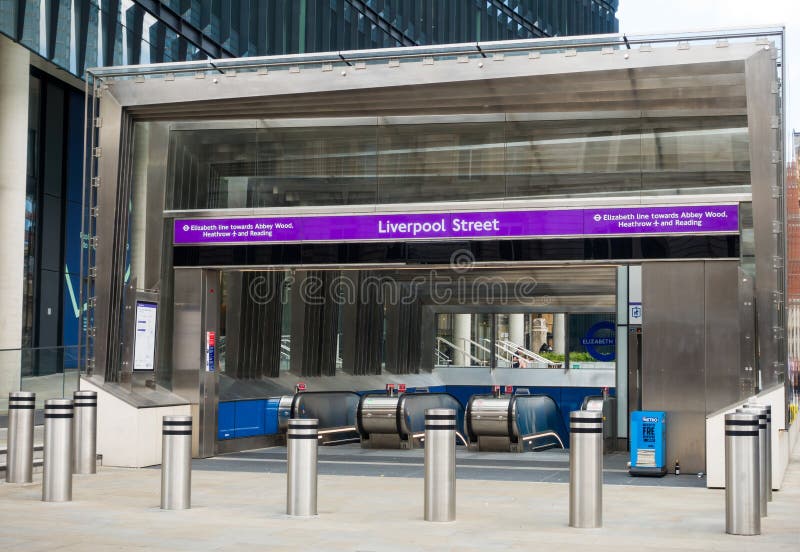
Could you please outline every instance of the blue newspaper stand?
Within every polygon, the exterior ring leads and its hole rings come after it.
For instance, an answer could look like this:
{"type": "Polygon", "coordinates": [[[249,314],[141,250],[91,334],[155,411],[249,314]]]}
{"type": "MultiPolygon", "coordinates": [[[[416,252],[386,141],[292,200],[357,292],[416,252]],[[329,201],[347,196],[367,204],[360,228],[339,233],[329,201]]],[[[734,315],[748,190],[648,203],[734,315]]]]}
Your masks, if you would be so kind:
{"type": "Polygon", "coordinates": [[[667,473],[665,444],[666,430],[666,413],[661,411],[635,411],[631,413],[630,428],[630,464],[629,473],[633,476],[663,476],[667,473]]]}

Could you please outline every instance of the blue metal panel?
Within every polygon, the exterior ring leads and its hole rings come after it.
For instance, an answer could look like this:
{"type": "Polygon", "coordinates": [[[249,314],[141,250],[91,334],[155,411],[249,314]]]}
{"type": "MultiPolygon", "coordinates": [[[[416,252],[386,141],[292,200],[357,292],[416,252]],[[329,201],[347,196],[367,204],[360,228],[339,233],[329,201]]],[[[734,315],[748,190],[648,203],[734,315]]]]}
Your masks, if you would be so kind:
{"type": "Polygon", "coordinates": [[[265,401],[265,420],[264,433],[268,435],[273,435],[279,433],[279,408],[280,398],[273,398],[265,401]]]}
{"type": "Polygon", "coordinates": [[[235,402],[220,402],[218,409],[218,440],[230,439],[234,438],[235,422],[235,402]]]}
{"type": "Polygon", "coordinates": [[[265,434],[265,400],[248,400],[235,402],[235,428],[234,437],[239,438],[265,434]]]}

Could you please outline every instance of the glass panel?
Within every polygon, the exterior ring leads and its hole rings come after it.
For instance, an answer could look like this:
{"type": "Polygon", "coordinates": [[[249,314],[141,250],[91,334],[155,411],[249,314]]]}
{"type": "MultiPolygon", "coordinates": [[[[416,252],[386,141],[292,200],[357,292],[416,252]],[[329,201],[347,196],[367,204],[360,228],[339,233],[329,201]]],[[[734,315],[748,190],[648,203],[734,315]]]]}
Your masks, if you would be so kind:
{"type": "Polygon", "coordinates": [[[640,123],[637,119],[544,121],[534,120],[509,120],[507,134],[508,162],[508,198],[541,197],[564,197],[638,193],[641,187],[640,142],[640,123]]]}
{"type": "Polygon", "coordinates": [[[17,7],[19,3],[17,0],[0,0],[0,32],[12,37],[15,36],[16,32],[15,26],[17,19],[17,7]]]}
{"type": "Polygon", "coordinates": [[[602,314],[582,314],[574,313],[569,315],[569,355],[570,369],[601,369],[614,370],[616,365],[616,318],[614,313],[602,314]]]}
{"type": "Polygon", "coordinates": [[[379,203],[396,203],[453,200],[467,200],[502,198],[505,194],[504,166],[505,162],[505,129],[502,121],[429,124],[423,121],[419,124],[384,124],[379,126],[379,203]]]}
{"type": "Polygon", "coordinates": [[[567,120],[542,120],[534,114],[397,117],[375,118],[243,121],[206,129],[172,131],[170,169],[174,173],[172,209],[236,208],[320,205],[418,203],[505,199],[589,197],[638,197],[682,193],[747,193],[750,189],[749,147],[745,117],[581,119],[567,120]]]}
{"type": "Polygon", "coordinates": [[[290,206],[371,203],[375,202],[375,127],[346,127],[231,129],[207,131],[202,133],[185,131],[171,133],[169,164],[173,185],[171,208],[178,209],[290,206]]]}
{"type": "Polygon", "coordinates": [[[21,43],[32,50],[40,53],[40,33],[41,1],[33,0],[25,1],[23,30],[21,43]]]}
{"type": "MultiPolygon", "coordinates": [[[[36,405],[38,409],[43,409],[45,400],[57,398],[71,397],[77,387],[80,373],[78,367],[78,347],[28,348],[8,350],[0,350],[0,370],[5,374],[19,374],[18,387],[9,390],[31,391],[36,393],[36,405]]],[[[8,394],[3,392],[0,396],[0,414],[6,414],[8,409],[8,394]]]]}
{"type": "Polygon", "coordinates": [[[642,123],[642,190],[649,195],[685,193],[707,193],[711,191],[719,193],[745,193],[750,191],[749,141],[746,117],[674,119],[653,121],[644,119],[642,123]]]}
{"type": "Polygon", "coordinates": [[[59,0],[58,11],[58,17],[55,41],[54,55],[53,62],[63,68],[69,68],[70,58],[71,34],[71,25],[72,21],[71,12],[71,0],[59,0]]]}

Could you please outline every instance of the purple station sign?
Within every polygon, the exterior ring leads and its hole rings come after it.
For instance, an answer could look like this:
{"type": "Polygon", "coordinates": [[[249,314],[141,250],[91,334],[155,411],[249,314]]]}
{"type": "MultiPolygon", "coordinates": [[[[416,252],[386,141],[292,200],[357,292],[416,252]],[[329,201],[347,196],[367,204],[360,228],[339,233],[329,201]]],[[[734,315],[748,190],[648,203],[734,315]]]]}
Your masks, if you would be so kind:
{"type": "Polygon", "coordinates": [[[392,241],[451,239],[565,237],[570,236],[608,236],[686,234],[739,233],[738,205],[693,205],[689,206],[652,206],[547,210],[530,210],[388,214],[357,214],[353,215],[240,217],[181,219],[174,220],[174,244],[179,245],[258,244],[270,243],[392,241]]]}

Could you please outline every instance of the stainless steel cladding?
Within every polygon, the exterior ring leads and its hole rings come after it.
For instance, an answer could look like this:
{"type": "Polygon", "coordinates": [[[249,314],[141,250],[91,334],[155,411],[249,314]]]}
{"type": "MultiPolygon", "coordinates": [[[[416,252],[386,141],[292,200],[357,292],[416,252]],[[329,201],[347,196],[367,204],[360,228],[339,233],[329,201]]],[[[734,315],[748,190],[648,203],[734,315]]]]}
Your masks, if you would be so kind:
{"type": "Polygon", "coordinates": [[[751,403],[746,403],[743,408],[754,408],[761,409],[766,415],[766,461],[767,483],[767,495],[768,503],[772,501],[773,488],[772,469],[772,436],[771,413],[771,405],[767,404],[751,403]]]}
{"type": "Polygon", "coordinates": [[[287,494],[286,511],[289,516],[312,516],[317,515],[318,435],[318,419],[293,419],[288,421],[287,440],[287,494]]]}
{"type": "Polygon", "coordinates": [[[607,396],[587,396],[584,400],[580,410],[597,411],[602,413],[604,421],[604,453],[608,453],[614,451],[616,447],[617,409],[617,404],[616,397],[607,396]]]}
{"type": "Polygon", "coordinates": [[[9,392],[9,411],[6,460],[6,483],[32,483],[33,468],[35,394],[31,392],[20,392],[9,392]]]}
{"type": "Polygon", "coordinates": [[[191,462],[192,440],[192,416],[180,415],[180,416],[163,416],[162,437],[161,496],[161,509],[170,510],[190,509],[191,505],[191,462]]]}
{"type": "Polygon", "coordinates": [[[97,393],[93,391],[74,391],[73,400],[75,409],[74,414],[73,439],[74,444],[73,451],[73,474],[96,474],[96,444],[97,422],[97,393]]]}
{"type": "Polygon", "coordinates": [[[480,436],[516,437],[514,420],[516,416],[516,410],[512,395],[503,395],[499,397],[482,396],[476,397],[468,403],[467,417],[470,428],[470,433],[480,436]]]}
{"type": "Polygon", "coordinates": [[[569,491],[569,526],[580,528],[594,528],[602,526],[603,446],[603,423],[602,412],[594,411],[575,411],[570,413],[570,468],[569,491]]]}
{"type": "Polygon", "coordinates": [[[44,460],[42,490],[42,500],[49,502],[63,502],[72,500],[73,419],[74,411],[72,399],[53,399],[45,401],[44,454],[44,460]]]}
{"type": "Polygon", "coordinates": [[[397,423],[403,419],[398,409],[400,396],[373,395],[368,395],[361,398],[357,419],[357,426],[359,431],[362,435],[379,434],[392,434],[397,435],[402,433],[397,423]]]}
{"type": "Polygon", "coordinates": [[[285,433],[287,429],[289,420],[292,418],[292,412],[294,397],[294,395],[283,395],[280,399],[278,409],[278,425],[280,433],[285,433]]]}
{"type": "Polygon", "coordinates": [[[726,505],[726,533],[737,535],[757,535],[761,533],[760,466],[758,415],[753,413],[734,413],[725,415],[725,463],[726,485],[725,495],[726,505]]]}
{"type": "Polygon", "coordinates": [[[425,470],[424,487],[424,519],[428,521],[441,522],[454,521],[456,516],[456,473],[455,450],[456,414],[455,410],[438,408],[425,410],[425,440],[424,463],[425,470]]]}
{"type": "Polygon", "coordinates": [[[768,512],[768,491],[769,481],[767,453],[767,414],[765,410],[761,408],[746,408],[742,407],[737,409],[736,413],[744,413],[756,415],[758,419],[758,438],[759,460],[759,487],[760,513],[761,517],[766,517],[768,512]]]}

